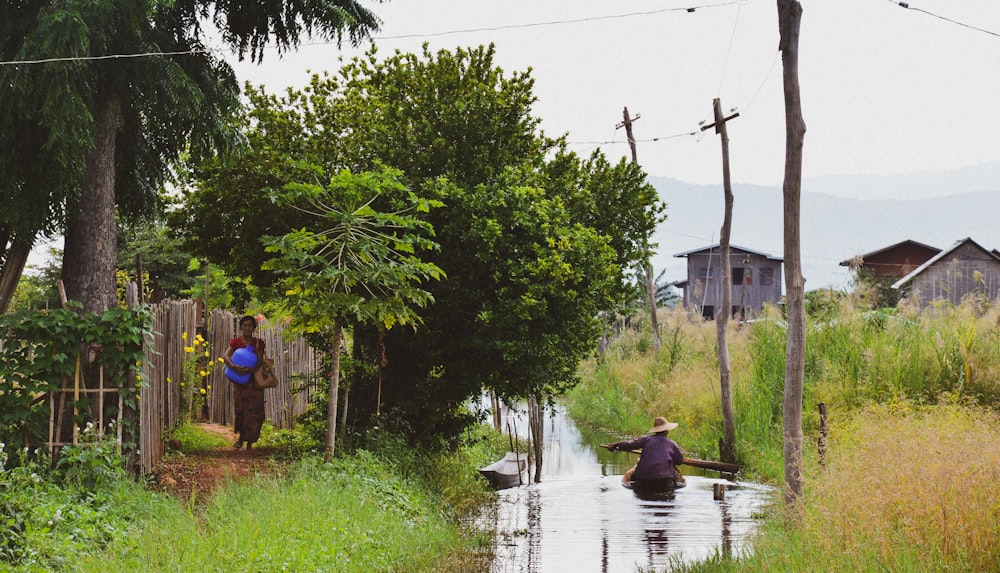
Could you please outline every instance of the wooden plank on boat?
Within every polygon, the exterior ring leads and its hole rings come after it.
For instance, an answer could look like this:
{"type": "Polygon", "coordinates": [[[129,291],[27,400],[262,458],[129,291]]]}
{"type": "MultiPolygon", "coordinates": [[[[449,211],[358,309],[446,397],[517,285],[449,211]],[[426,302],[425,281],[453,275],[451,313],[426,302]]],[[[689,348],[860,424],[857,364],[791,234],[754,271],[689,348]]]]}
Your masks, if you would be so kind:
{"type": "MultiPolygon", "coordinates": [[[[690,458],[683,458],[683,464],[702,469],[708,469],[730,474],[737,474],[741,470],[738,464],[705,460],[690,458]]],[[[641,455],[641,450],[618,450],[641,455]]],[[[610,444],[602,446],[609,450],[610,444]]]]}

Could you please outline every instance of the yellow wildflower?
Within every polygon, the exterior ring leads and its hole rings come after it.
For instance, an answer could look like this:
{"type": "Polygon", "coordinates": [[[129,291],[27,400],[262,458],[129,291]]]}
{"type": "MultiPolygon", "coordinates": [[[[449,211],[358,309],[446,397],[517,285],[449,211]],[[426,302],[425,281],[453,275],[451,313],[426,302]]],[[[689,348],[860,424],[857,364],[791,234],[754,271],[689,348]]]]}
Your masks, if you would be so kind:
{"type": "Polygon", "coordinates": [[[200,394],[204,395],[206,394],[206,390],[203,388],[201,389],[200,390],[200,394]]]}
{"type": "Polygon", "coordinates": [[[185,331],[183,332],[182,333],[182,340],[186,341],[188,337],[188,333],[185,331]]]}

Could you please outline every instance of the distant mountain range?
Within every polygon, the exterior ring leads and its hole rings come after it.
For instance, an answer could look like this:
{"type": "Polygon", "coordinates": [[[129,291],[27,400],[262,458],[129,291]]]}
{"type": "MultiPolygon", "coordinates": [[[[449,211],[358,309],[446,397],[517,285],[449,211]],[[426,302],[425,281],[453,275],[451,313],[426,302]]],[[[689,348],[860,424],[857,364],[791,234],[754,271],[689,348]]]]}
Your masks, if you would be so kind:
{"type": "MultiPolygon", "coordinates": [[[[803,182],[801,213],[802,261],[807,290],[829,286],[841,289],[850,288],[850,273],[838,262],[909,239],[942,249],[963,238],[970,237],[988,249],[1000,248],[1000,165],[1000,161],[956,171],[896,176],[843,176],[808,179],[803,182]],[[874,196],[892,198],[886,199],[862,199],[874,196]]],[[[695,185],[664,177],[649,177],[667,205],[668,220],[656,231],[655,240],[659,245],[653,260],[655,273],[666,270],[664,280],[671,281],[685,278],[686,259],[674,258],[674,254],[718,243],[723,215],[723,185],[695,185]]],[[[731,243],[783,257],[783,205],[781,188],[733,183],[734,207],[731,243]]]]}

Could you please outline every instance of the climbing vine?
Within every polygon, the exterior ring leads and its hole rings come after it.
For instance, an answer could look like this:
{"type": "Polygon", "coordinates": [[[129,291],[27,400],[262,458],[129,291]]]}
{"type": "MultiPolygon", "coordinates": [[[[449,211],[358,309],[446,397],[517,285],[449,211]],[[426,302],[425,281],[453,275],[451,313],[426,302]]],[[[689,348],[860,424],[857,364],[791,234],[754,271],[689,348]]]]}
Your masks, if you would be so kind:
{"type": "MultiPolygon", "coordinates": [[[[0,442],[34,444],[42,442],[47,430],[48,418],[45,396],[58,389],[63,379],[73,379],[78,354],[84,364],[92,356],[104,369],[105,380],[112,380],[119,389],[136,388],[143,384],[140,372],[144,357],[143,343],[151,333],[151,312],[145,307],[130,309],[112,308],[101,314],[80,312],[80,304],[71,302],[66,309],[35,311],[26,310],[0,316],[0,442]]],[[[136,392],[122,392],[124,405],[129,408],[137,408],[136,392]]]]}

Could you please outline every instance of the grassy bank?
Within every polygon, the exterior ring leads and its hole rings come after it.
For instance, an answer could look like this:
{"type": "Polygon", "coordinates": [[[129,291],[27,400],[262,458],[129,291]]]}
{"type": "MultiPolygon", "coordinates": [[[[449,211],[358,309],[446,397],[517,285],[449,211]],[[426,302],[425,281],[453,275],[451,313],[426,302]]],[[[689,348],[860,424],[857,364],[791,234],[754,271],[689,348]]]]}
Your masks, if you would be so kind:
{"type": "MultiPolygon", "coordinates": [[[[996,413],[1000,398],[1000,351],[997,310],[970,303],[958,309],[941,308],[921,313],[905,307],[890,313],[858,310],[847,301],[810,316],[804,406],[806,507],[801,522],[786,522],[778,507],[766,522],[751,552],[737,560],[719,558],[678,570],[699,571],[994,571],[1000,569],[1000,530],[995,518],[1000,506],[992,487],[1000,475],[1000,425],[996,413]],[[830,434],[825,464],[820,465],[816,448],[820,420],[815,406],[821,401],[828,405],[830,434]]],[[[627,333],[604,359],[584,365],[585,382],[568,397],[568,408],[577,421],[631,434],[643,432],[654,415],[664,415],[682,424],[672,435],[689,454],[715,458],[721,433],[714,324],[690,323],[683,314],[667,316],[662,352],[653,358],[641,333],[627,333]]],[[[785,339],[782,321],[774,316],[730,332],[738,456],[750,478],[782,484],[781,414],[785,339]]]]}
{"type": "Polygon", "coordinates": [[[993,445],[1000,443],[1000,422],[994,412],[952,405],[917,408],[864,407],[835,429],[826,466],[805,473],[806,501],[804,516],[799,523],[788,523],[777,513],[769,519],[750,553],[737,560],[714,559],[692,566],[680,566],[672,570],[690,572],[744,572],[785,571],[808,572],[851,571],[1000,571],[1000,525],[997,521],[1000,503],[993,486],[1000,477],[1000,453],[993,445]]]}
{"type": "MultiPolygon", "coordinates": [[[[329,465],[311,456],[292,463],[286,471],[224,486],[208,499],[188,503],[120,478],[94,488],[69,488],[65,497],[54,499],[59,487],[39,493],[33,500],[48,509],[27,511],[27,492],[10,492],[12,497],[22,496],[24,534],[17,540],[26,550],[0,561],[0,570],[29,571],[131,572],[136,571],[448,571],[488,569],[493,539],[462,524],[471,523],[471,512],[492,495],[472,469],[495,457],[496,447],[486,433],[471,438],[457,454],[431,454],[408,451],[396,442],[400,456],[382,455],[366,451],[341,457],[329,465]],[[83,513],[91,517],[86,524],[80,520],[83,513]]],[[[42,485],[59,476],[38,476],[42,485]]],[[[391,436],[384,445],[388,453],[394,450],[391,436]]]]}

